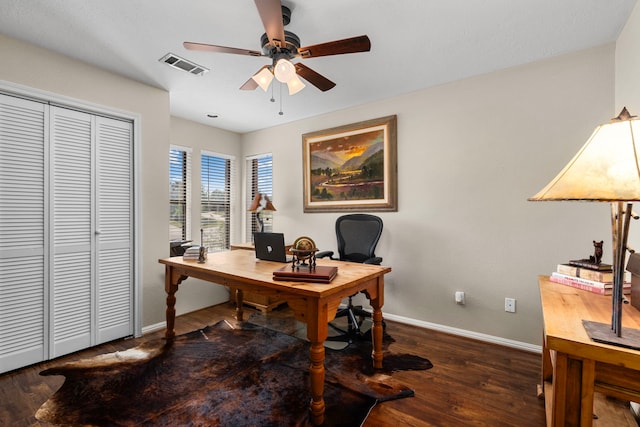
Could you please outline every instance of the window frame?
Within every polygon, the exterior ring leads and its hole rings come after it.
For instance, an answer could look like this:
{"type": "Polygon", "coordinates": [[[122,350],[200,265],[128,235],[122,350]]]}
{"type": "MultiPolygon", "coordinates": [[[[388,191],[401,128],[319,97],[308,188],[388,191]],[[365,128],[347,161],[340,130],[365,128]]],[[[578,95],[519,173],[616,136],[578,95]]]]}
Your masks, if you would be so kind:
{"type": "Polygon", "coordinates": [[[192,199],[191,195],[192,175],[192,148],[176,145],[170,145],[169,158],[169,232],[170,240],[191,240],[191,217],[192,199]],[[173,158],[173,152],[180,152],[185,158],[179,159],[181,164],[179,169],[185,186],[177,191],[182,194],[184,198],[173,198],[174,189],[172,184],[173,158]],[[181,203],[184,207],[183,208],[181,237],[177,238],[171,230],[173,219],[173,210],[174,206],[179,207],[181,203]]]}

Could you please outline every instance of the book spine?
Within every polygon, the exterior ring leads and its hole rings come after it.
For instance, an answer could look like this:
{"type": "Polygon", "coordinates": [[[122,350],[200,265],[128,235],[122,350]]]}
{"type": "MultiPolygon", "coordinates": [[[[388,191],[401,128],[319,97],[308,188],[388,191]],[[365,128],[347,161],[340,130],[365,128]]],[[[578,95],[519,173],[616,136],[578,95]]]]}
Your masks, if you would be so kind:
{"type": "MultiPolygon", "coordinates": [[[[559,276],[552,276],[550,277],[550,281],[583,290],[602,295],[612,295],[612,287],[609,286],[605,287],[596,287],[567,278],[559,276]]],[[[630,294],[631,290],[630,285],[625,284],[623,288],[623,294],[630,294]]]]}
{"type": "Polygon", "coordinates": [[[600,282],[611,282],[613,279],[613,273],[607,272],[600,272],[583,268],[578,267],[566,264],[558,264],[557,268],[557,272],[563,274],[575,277],[577,277],[600,282]]]}
{"type": "Polygon", "coordinates": [[[552,276],[579,283],[589,286],[597,287],[602,288],[608,287],[612,287],[612,282],[603,282],[599,281],[591,280],[585,278],[573,276],[556,272],[553,272],[552,276]]]}
{"type": "Polygon", "coordinates": [[[603,288],[595,287],[581,283],[573,281],[572,280],[556,276],[551,276],[550,281],[564,285],[583,290],[602,295],[611,295],[613,289],[607,288],[603,288]]]}

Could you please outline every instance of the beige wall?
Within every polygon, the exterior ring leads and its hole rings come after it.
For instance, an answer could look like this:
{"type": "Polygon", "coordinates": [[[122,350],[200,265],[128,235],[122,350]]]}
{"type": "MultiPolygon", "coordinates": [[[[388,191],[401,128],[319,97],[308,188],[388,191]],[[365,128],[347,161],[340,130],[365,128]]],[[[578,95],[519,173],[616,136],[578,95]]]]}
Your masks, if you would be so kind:
{"type": "Polygon", "coordinates": [[[593,239],[609,240],[609,210],[604,204],[526,202],[535,193],[556,175],[588,138],[595,126],[609,118],[613,109],[614,45],[610,45],[448,84],[390,99],[244,135],[242,139],[245,155],[272,151],[274,167],[274,200],[278,210],[274,215],[274,231],[283,231],[290,241],[303,234],[312,237],[321,249],[335,249],[333,225],[338,214],[303,214],[301,134],[392,114],[398,115],[398,157],[399,211],[380,214],[386,225],[377,252],[394,271],[387,276],[384,310],[388,317],[401,316],[414,323],[442,325],[527,343],[540,344],[542,323],[536,276],[551,273],[559,262],[591,254],[593,239]],[[517,313],[504,312],[504,297],[517,298],[517,313]],[[455,305],[454,292],[466,291],[467,306],[455,305]]]}

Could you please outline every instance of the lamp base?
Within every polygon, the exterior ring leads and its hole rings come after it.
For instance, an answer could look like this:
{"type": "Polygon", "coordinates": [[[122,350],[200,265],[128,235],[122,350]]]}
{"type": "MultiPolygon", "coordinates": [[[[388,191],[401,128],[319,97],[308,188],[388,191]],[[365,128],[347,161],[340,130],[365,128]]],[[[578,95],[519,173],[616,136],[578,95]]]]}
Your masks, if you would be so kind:
{"type": "Polygon", "coordinates": [[[640,330],[629,328],[622,328],[621,336],[619,337],[614,333],[610,324],[583,320],[582,323],[588,335],[593,341],[605,344],[637,350],[640,350],[640,330]]]}

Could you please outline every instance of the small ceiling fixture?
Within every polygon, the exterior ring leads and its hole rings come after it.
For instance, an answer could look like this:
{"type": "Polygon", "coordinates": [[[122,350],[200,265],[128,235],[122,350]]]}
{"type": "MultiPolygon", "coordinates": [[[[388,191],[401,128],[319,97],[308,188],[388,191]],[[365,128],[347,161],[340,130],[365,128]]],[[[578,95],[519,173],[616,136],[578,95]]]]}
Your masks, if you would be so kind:
{"type": "Polygon", "coordinates": [[[210,70],[205,67],[188,60],[180,57],[172,53],[169,53],[158,60],[161,62],[163,62],[172,67],[189,73],[194,75],[201,76],[208,72],[210,70]]]}

